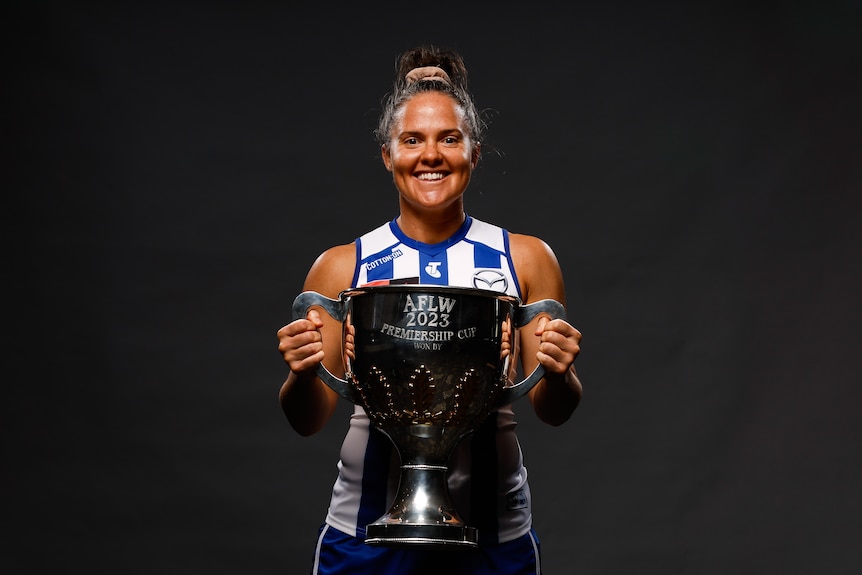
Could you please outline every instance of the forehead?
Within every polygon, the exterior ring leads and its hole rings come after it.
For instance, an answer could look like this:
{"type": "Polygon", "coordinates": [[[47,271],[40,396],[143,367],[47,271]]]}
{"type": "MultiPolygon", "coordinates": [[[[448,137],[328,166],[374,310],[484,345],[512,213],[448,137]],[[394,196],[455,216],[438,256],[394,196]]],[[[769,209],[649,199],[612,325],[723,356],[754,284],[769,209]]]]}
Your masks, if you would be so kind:
{"type": "Polygon", "coordinates": [[[454,129],[464,130],[465,113],[456,100],[447,94],[436,92],[425,92],[416,95],[405,102],[398,112],[396,119],[397,130],[403,132],[421,128],[454,129]]]}

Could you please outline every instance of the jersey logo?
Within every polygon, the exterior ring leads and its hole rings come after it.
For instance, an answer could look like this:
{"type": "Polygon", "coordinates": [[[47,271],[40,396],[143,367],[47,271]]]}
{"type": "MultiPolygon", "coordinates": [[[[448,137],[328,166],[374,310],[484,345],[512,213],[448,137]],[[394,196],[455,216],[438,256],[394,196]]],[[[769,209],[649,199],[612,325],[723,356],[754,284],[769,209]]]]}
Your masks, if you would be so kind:
{"type": "Polygon", "coordinates": [[[379,266],[394,260],[395,259],[402,256],[403,252],[399,249],[395,248],[397,249],[393,249],[391,253],[383,256],[371,261],[365,263],[366,272],[372,270],[379,266]]]}
{"type": "Polygon", "coordinates": [[[478,289],[487,289],[502,292],[506,292],[508,288],[508,279],[503,273],[498,270],[492,269],[477,270],[473,276],[473,286],[478,289]]]}
{"type": "Polygon", "coordinates": [[[431,277],[436,278],[440,278],[442,275],[438,268],[443,262],[429,262],[425,268],[425,272],[431,277]]]}
{"type": "Polygon", "coordinates": [[[507,504],[509,510],[522,509],[527,508],[527,499],[525,490],[522,488],[514,492],[509,493],[507,499],[508,499],[507,504]]]}

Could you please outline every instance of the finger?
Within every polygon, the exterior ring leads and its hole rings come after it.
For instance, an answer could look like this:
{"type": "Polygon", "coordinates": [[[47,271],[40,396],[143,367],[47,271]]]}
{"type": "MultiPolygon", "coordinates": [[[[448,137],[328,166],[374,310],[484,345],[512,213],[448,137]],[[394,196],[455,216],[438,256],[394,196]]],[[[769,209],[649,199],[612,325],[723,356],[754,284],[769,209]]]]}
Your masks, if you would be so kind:
{"type": "Polygon", "coordinates": [[[557,331],[546,330],[542,335],[538,350],[552,361],[558,362],[562,364],[571,365],[579,353],[580,349],[579,342],[576,337],[567,337],[557,331]]]}
{"type": "Polygon", "coordinates": [[[538,318],[537,327],[535,333],[536,336],[541,336],[545,330],[547,325],[550,320],[549,317],[543,315],[538,318]]]}
{"type": "Polygon", "coordinates": [[[292,336],[305,331],[318,330],[324,326],[320,313],[316,310],[309,310],[306,317],[298,319],[284,326],[277,331],[277,337],[292,336]]]}
{"type": "Polygon", "coordinates": [[[280,340],[287,337],[294,337],[305,332],[313,332],[318,331],[316,327],[311,321],[304,319],[298,319],[284,326],[277,331],[277,336],[280,340]]]}
{"type": "Polygon", "coordinates": [[[295,321],[278,331],[278,348],[281,354],[287,359],[290,352],[312,344],[316,344],[317,348],[322,349],[322,333],[308,320],[301,319],[295,321]]]}
{"type": "Polygon", "coordinates": [[[580,350],[580,339],[575,336],[566,337],[558,332],[550,331],[546,331],[542,336],[540,344],[540,348],[547,353],[554,355],[552,347],[558,348],[565,353],[577,356],[580,350]]]}
{"type": "Polygon", "coordinates": [[[303,357],[293,358],[289,359],[285,358],[291,371],[298,373],[308,371],[316,370],[319,365],[321,364],[324,358],[324,351],[321,349],[315,353],[303,357]]]}
{"type": "Polygon", "coordinates": [[[582,333],[565,321],[560,319],[556,319],[547,323],[544,330],[541,335],[541,341],[552,341],[557,343],[562,347],[578,346],[582,337],[582,333]],[[569,340],[568,343],[563,340],[569,340]]]}
{"type": "Polygon", "coordinates": [[[315,309],[310,309],[307,314],[306,319],[312,322],[315,326],[318,329],[322,328],[324,324],[321,318],[320,312],[315,309]]]}
{"type": "Polygon", "coordinates": [[[315,330],[307,330],[292,336],[287,336],[279,339],[278,348],[286,360],[299,359],[303,359],[318,352],[323,349],[323,339],[319,331],[315,330]]]}
{"type": "Polygon", "coordinates": [[[541,351],[538,351],[536,355],[538,362],[544,368],[546,372],[553,373],[563,373],[570,367],[571,363],[557,358],[541,351]]]}
{"type": "Polygon", "coordinates": [[[564,360],[566,354],[571,352],[569,350],[568,340],[553,332],[546,332],[543,336],[542,342],[539,345],[538,350],[547,355],[552,357],[556,360],[560,361],[564,360]]]}

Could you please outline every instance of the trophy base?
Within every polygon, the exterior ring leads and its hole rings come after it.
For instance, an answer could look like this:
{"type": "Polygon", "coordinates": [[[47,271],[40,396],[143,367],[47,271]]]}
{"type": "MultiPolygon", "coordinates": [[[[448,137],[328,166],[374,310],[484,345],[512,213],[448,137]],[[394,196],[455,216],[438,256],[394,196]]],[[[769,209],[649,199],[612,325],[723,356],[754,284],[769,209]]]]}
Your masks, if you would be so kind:
{"type": "Polygon", "coordinates": [[[419,546],[427,548],[461,549],[477,547],[478,533],[476,528],[464,525],[429,524],[379,523],[366,526],[366,544],[378,546],[419,546]]]}

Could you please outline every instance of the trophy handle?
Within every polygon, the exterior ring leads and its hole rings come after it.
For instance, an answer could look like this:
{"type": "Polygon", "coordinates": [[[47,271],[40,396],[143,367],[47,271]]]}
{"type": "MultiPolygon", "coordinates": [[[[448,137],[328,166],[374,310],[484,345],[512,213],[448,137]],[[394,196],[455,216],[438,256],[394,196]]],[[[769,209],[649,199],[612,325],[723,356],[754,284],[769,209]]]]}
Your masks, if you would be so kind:
{"type": "MultiPolygon", "coordinates": [[[[336,321],[343,322],[346,316],[345,306],[342,300],[329,298],[317,292],[307,291],[299,294],[295,299],[293,305],[293,320],[305,318],[310,307],[314,305],[320,306],[336,321]]],[[[321,362],[318,366],[316,373],[323,382],[342,397],[355,404],[361,404],[361,400],[350,383],[333,375],[321,362]]]]}
{"type": "MultiPolygon", "coordinates": [[[[530,304],[516,307],[514,317],[514,323],[517,328],[525,326],[540,313],[548,313],[552,319],[566,319],[565,307],[559,302],[551,299],[543,299],[530,304]]],[[[497,408],[507,405],[526,395],[545,375],[544,367],[540,364],[525,379],[511,386],[504,388],[498,397],[497,408]]]]}

